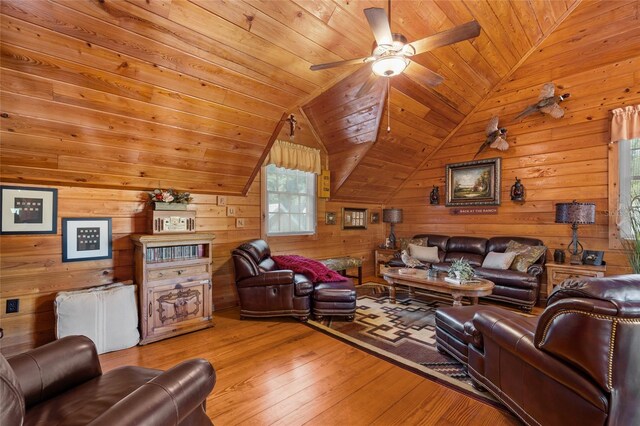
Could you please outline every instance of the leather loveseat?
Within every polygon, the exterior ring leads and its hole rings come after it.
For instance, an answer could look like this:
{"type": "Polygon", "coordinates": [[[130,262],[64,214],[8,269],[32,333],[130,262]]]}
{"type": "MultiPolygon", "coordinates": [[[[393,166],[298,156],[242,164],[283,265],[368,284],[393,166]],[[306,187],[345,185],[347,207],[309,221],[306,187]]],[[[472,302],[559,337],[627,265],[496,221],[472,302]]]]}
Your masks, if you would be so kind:
{"type": "MultiPolygon", "coordinates": [[[[441,271],[447,271],[454,260],[463,258],[469,262],[478,276],[494,282],[495,286],[491,295],[483,298],[513,304],[528,312],[537,303],[546,256],[546,252],[533,264],[528,268],[527,272],[521,272],[509,269],[505,270],[485,268],[481,267],[486,255],[492,251],[501,253],[505,252],[509,241],[513,240],[521,244],[536,246],[544,246],[543,242],[539,239],[520,237],[500,237],[486,238],[462,236],[447,236],[431,234],[414,235],[413,239],[427,238],[427,246],[437,246],[439,262],[430,265],[435,269],[441,271]]],[[[401,266],[405,265],[398,258],[389,262],[389,266],[401,266]]]]}
{"type": "Polygon", "coordinates": [[[354,319],[356,307],[356,291],[352,280],[314,283],[303,274],[295,273],[291,270],[279,270],[271,256],[271,252],[267,242],[261,239],[244,243],[232,251],[235,269],[235,280],[240,302],[240,317],[264,317],[293,316],[305,322],[312,312],[317,321],[324,316],[343,316],[350,320],[354,319]]]}
{"type": "Polygon", "coordinates": [[[195,426],[212,424],[205,411],[206,398],[214,387],[216,379],[215,371],[209,362],[203,359],[185,361],[164,372],[146,368],[129,366],[115,369],[103,375],[95,346],[89,338],[82,336],[68,336],[8,359],[0,355],[0,425],[77,425],[110,426],[114,425],[195,426]]]}
{"type": "Polygon", "coordinates": [[[549,297],[549,304],[538,320],[524,319],[516,313],[501,309],[486,310],[481,306],[475,306],[472,320],[464,323],[464,331],[468,338],[468,372],[472,378],[486,388],[529,425],[604,425],[615,426],[640,425],[640,275],[565,280],[549,297]]]}

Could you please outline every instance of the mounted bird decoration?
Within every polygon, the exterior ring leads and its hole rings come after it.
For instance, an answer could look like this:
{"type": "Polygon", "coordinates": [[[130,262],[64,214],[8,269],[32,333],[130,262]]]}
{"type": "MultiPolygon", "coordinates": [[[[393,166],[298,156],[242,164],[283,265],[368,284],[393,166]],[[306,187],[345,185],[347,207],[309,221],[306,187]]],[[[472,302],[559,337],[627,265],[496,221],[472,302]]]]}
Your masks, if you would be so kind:
{"type": "Polygon", "coordinates": [[[552,117],[557,119],[564,116],[564,109],[558,104],[571,96],[567,93],[558,96],[554,96],[555,90],[555,86],[553,82],[545,83],[542,89],[537,103],[529,106],[518,115],[514,120],[517,121],[537,112],[548,114],[552,117]]]}
{"type": "Polygon", "coordinates": [[[509,145],[506,139],[507,129],[503,127],[499,129],[498,124],[499,118],[495,115],[490,121],[487,126],[486,131],[486,138],[473,158],[475,159],[482,151],[488,147],[504,151],[508,149],[509,145]]]}
{"type": "Polygon", "coordinates": [[[401,255],[401,259],[404,264],[409,268],[414,268],[424,266],[424,264],[419,260],[415,258],[410,256],[407,250],[402,250],[401,255]]]}

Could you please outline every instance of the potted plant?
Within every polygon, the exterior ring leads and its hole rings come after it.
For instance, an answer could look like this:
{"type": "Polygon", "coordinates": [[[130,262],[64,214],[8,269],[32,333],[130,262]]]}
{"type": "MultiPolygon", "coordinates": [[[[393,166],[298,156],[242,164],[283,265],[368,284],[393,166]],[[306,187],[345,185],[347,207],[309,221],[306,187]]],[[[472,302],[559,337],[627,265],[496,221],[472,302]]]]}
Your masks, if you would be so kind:
{"type": "Polygon", "coordinates": [[[449,278],[453,278],[462,282],[470,280],[474,276],[475,272],[467,260],[461,258],[453,261],[448,271],[449,278]]]}
{"type": "Polygon", "coordinates": [[[628,231],[622,237],[622,243],[632,269],[633,273],[640,274],[640,195],[636,195],[632,199],[626,213],[628,217],[629,224],[628,231]]]}
{"type": "Polygon", "coordinates": [[[153,204],[154,210],[186,210],[188,202],[192,199],[189,192],[184,192],[181,193],[172,189],[168,189],[164,190],[160,189],[155,189],[152,191],[148,191],[147,193],[149,197],[149,203],[153,204]]]}

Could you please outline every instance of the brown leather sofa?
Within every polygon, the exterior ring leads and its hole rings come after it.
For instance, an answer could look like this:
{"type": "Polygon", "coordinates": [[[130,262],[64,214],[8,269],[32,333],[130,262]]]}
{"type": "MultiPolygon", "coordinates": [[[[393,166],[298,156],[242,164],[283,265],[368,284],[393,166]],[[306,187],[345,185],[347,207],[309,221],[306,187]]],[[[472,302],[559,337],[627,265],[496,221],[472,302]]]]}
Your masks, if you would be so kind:
{"type": "MultiPolygon", "coordinates": [[[[413,238],[428,237],[428,246],[437,246],[439,262],[432,265],[434,269],[442,271],[448,270],[452,262],[457,259],[464,258],[470,263],[478,276],[492,281],[495,285],[492,294],[482,299],[494,300],[515,305],[528,312],[537,303],[546,256],[546,252],[532,265],[528,269],[526,273],[508,269],[504,270],[485,268],[481,267],[485,257],[490,252],[505,252],[508,242],[513,240],[522,244],[537,246],[545,244],[540,240],[532,238],[518,237],[500,237],[486,238],[462,236],[447,236],[431,234],[417,234],[413,238]]],[[[388,266],[404,266],[400,260],[394,259],[388,266]]]]}
{"type": "Polygon", "coordinates": [[[254,240],[243,244],[232,251],[235,270],[235,279],[241,307],[240,317],[261,317],[294,316],[305,322],[311,313],[319,320],[324,316],[344,316],[351,320],[355,316],[356,302],[356,294],[354,285],[351,279],[342,282],[320,283],[313,284],[305,275],[296,273],[290,270],[279,270],[271,257],[271,252],[267,242],[263,240],[254,240]]]}
{"type": "Polygon", "coordinates": [[[191,426],[212,424],[205,411],[206,398],[213,388],[216,380],[215,371],[208,361],[201,359],[185,361],[165,372],[141,367],[121,367],[103,375],[95,346],[91,340],[83,336],[69,336],[8,359],[0,355],[0,398],[2,405],[0,412],[0,425],[42,425],[46,424],[67,425],[148,425],[161,426],[178,425],[191,426]]]}
{"type": "MultiPolygon", "coordinates": [[[[465,315],[474,317],[462,326],[468,346],[468,369],[470,376],[498,398],[528,425],[640,425],[640,275],[566,280],[551,294],[548,306],[537,321],[503,309],[472,306],[465,315]]],[[[451,324],[451,318],[440,318],[453,327],[458,329],[463,318],[458,315],[457,324],[451,324]]]]}

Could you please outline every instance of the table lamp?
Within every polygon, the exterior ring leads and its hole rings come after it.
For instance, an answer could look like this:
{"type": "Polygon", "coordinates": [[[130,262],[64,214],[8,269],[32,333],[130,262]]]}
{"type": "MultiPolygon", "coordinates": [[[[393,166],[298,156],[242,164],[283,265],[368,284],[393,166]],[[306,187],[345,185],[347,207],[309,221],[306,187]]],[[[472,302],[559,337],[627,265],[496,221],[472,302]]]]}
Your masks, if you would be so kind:
{"type": "Polygon", "coordinates": [[[556,203],[556,223],[570,223],[572,226],[572,240],[568,247],[570,255],[570,264],[582,264],[581,254],[584,250],[582,245],[579,241],[577,236],[578,224],[595,224],[595,203],[580,203],[575,201],[568,203],[556,203]]]}
{"type": "Polygon", "coordinates": [[[396,245],[396,237],[394,231],[394,225],[397,223],[402,223],[403,219],[403,209],[396,209],[392,208],[390,209],[383,209],[383,223],[390,223],[390,232],[389,239],[391,247],[395,249],[396,245]]]}

